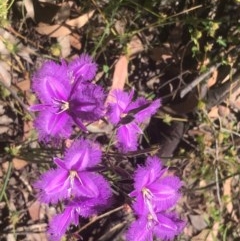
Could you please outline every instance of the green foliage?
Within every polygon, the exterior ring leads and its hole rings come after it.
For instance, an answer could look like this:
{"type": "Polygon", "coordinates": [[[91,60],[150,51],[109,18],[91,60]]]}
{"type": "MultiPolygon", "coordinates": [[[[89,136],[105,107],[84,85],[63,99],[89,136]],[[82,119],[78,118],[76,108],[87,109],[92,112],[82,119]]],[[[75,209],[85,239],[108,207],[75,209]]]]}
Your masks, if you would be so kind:
{"type": "Polygon", "coordinates": [[[14,0],[9,1],[7,0],[0,0],[0,27],[4,26],[8,24],[8,20],[7,18],[8,12],[14,2],[14,0]]]}

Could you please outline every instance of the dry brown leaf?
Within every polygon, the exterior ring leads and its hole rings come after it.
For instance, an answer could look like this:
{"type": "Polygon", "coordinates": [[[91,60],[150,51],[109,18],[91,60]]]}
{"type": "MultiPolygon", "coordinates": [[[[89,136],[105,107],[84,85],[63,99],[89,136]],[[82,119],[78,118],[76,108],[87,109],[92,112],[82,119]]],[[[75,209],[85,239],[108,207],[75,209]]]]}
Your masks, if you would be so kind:
{"type": "Polygon", "coordinates": [[[12,161],[13,161],[13,167],[17,170],[19,170],[23,168],[28,164],[24,159],[19,159],[21,158],[14,157],[12,161]]]}
{"type": "Polygon", "coordinates": [[[9,162],[7,161],[3,163],[2,166],[2,167],[5,173],[8,169],[9,167],[9,162]]]}
{"type": "Polygon", "coordinates": [[[56,38],[61,36],[65,36],[71,33],[71,29],[65,26],[59,24],[51,25],[40,23],[39,24],[35,29],[39,34],[45,35],[49,35],[49,37],[51,37],[56,38]]]}
{"type": "MultiPolygon", "coordinates": [[[[125,55],[121,55],[115,66],[112,83],[111,90],[110,92],[116,89],[123,89],[128,76],[128,59],[125,55]]],[[[110,93],[107,98],[106,103],[111,102],[112,100],[111,93],[110,93]]]]}
{"type": "Polygon", "coordinates": [[[30,55],[36,55],[36,50],[27,46],[25,46],[21,44],[19,47],[19,50],[17,54],[28,62],[28,63],[33,64],[32,59],[31,60],[30,55]]]}
{"type": "Polygon", "coordinates": [[[218,74],[218,70],[216,68],[212,73],[211,77],[208,79],[207,84],[208,88],[212,87],[217,81],[218,74]]]}
{"type": "Polygon", "coordinates": [[[230,178],[229,178],[224,182],[223,187],[223,195],[227,197],[227,202],[226,206],[228,213],[230,213],[231,215],[233,208],[232,200],[231,185],[232,181],[232,177],[230,178]]]}
{"type": "Polygon", "coordinates": [[[33,63],[30,57],[30,54],[36,54],[34,49],[27,46],[25,46],[21,43],[20,43],[18,38],[17,38],[9,32],[7,30],[3,29],[0,28],[0,34],[2,37],[0,40],[0,51],[1,55],[4,55],[4,61],[7,62],[11,55],[11,48],[7,47],[8,46],[12,46],[17,45],[17,49],[18,51],[16,53],[15,58],[19,58],[16,56],[20,56],[21,57],[30,63],[33,64],[33,63]]]}
{"type": "Polygon", "coordinates": [[[207,224],[203,215],[189,215],[189,216],[191,223],[196,230],[200,231],[206,228],[207,226],[207,224]]]}
{"type": "Polygon", "coordinates": [[[134,35],[131,39],[129,43],[128,44],[127,49],[128,47],[128,57],[130,58],[139,53],[143,51],[144,49],[144,47],[139,37],[135,35],[134,35]]]}
{"type": "Polygon", "coordinates": [[[219,222],[218,222],[214,223],[214,224],[211,230],[205,240],[206,241],[215,241],[217,240],[217,236],[219,231],[219,222]]]}
{"type": "Polygon", "coordinates": [[[159,61],[164,60],[164,61],[170,58],[172,58],[170,46],[171,45],[167,44],[165,45],[156,47],[151,50],[151,52],[150,57],[155,61],[159,61]]]}
{"type": "Polygon", "coordinates": [[[1,61],[0,62],[0,78],[3,83],[8,87],[10,87],[11,83],[11,76],[9,72],[10,69],[9,64],[8,66],[5,62],[1,61]]]}
{"type": "MultiPolygon", "coordinates": [[[[47,236],[47,233],[41,230],[39,231],[41,232],[37,233],[31,232],[26,234],[25,240],[38,241],[47,241],[49,240],[47,236]]],[[[40,224],[37,225],[40,226],[40,224]]],[[[46,231],[46,228],[45,229],[46,231]]]]}
{"type": "Polygon", "coordinates": [[[72,47],[78,50],[80,50],[82,47],[82,45],[80,41],[80,35],[76,33],[72,33],[70,36],[70,43],[72,47]]]}
{"type": "Polygon", "coordinates": [[[35,15],[34,6],[32,0],[25,0],[23,1],[27,14],[26,12],[26,17],[28,17],[32,19],[33,20],[35,20],[35,15]]]}
{"type": "Polygon", "coordinates": [[[230,109],[228,107],[221,105],[219,105],[218,110],[219,116],[222,117],[226,117],[230,115],[230,109]]]}
{"type": "Polygon", "coordinates": [[[209,229],[205,229],[203,230],[197,235],[191,238],[191,241],[206,241],[207,236],[209,235],[210,231],[209,229]]]}
{"type": "Polygon", "coordinates": [[[35,201],[28,209],[29,214],[32,220],[35,221],[39,220],[40,218],[40,208],[41,206],[39,202],[37,201],[35,201]]]}
{"type": "Polygon", "coordinates": [[[80,28],[84,26],[91,18],[93,15],[95,11],[94,10],[89,12],[85,14],[84,14],[77,18],[70,20],[66,21],[66,24],[73,27],[80,28]]]}
{"type": "Polygon", "coordinates": [[[38,27],[35,28],[38,33],[44,35],[49,35],[49,37],[51,37],[55,38],[64,36],[68,35],[72,32],[71,27],[76,28],[80,28],[84,26],[94,14],[94,11],[90,11],[90,12],[80,16],[80,17],[70,20],[67,21],[63,24],[59,24],[51,25],[40,23],[38,27]]]}
{"type": "Polygon", "coordinates": [[[126,22],[125,22],[122,20],[118,20],[116,21],[114,26],[116,30],[119,35],[123,35],[125,32],[126,22]]]}
{"type": "Polygon", "coordinates": [[[28,91],[30,88],[31,83],[29,78],[26,79],[22,81],[17,83],[18,88],[19,88],[23,91],[28,91]]]}
{"type": "Polygon", "coordinates": [[[218,106],[214,106],[210,111],[208,114],[208,116],[210,119],[214,119],[219,118],[218,110],[218,106]]]}
{"type": "Polygon", "coordinates": [[[238,110],[240,110],[240,88],[239,88],[235,91],[234,92],[234,93],[229,92],[231,93],[229,97],[229,101],[231,106],[232,107],[238,110]]]}
{"type": "Polygon", "coordinates": [[[8,233],[6,237],[7,241],[16,241],[15,235],[10,233],[9,235],[8,233]]]}
{"type": "Polygon", "coordinates": [[[70,35],[65,35],[67,36],[62,36],[57,38],[57,40],[59,44],[61,47],[61,57],[64,58],[68,57],[69,56],[71,52],[70,39],[70,35]]]}
{"type": "Polygon", "coordinates": [[[128,58],[124,55],[125,56],[120,56],[120,57],[115,66],[112,83],[111,90],[118,89],[123,89],[126,81],[128,77],[128,58]]]}
{"type": "Polygon", "coordinates": [[[23,141],[26,140],[28,140],[31,135],[32,131],[34,130],[33,125],[33,121],[24,121],[23,131],[24,129],[23,141]]]}
{"type": "Polygon", "coordinates": [[[87,130],[91,133],[104,133],[109,135],[112,131],[112,126],[101,120],[94,122],[90,124],[87,126],[87,130]]]}

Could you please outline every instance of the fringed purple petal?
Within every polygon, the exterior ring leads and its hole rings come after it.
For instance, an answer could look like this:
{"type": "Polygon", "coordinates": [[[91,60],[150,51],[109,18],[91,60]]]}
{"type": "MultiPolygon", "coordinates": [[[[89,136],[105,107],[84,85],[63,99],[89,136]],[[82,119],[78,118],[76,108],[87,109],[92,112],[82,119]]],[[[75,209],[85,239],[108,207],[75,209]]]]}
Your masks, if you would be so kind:
{"type": "Polygon", "coordinates": [[[72,222],[73,223],[76,225],[78,225],[79,221],[79,216],[75,208],[71,207],[66,207],[62,213],[55,216],[54,216],[49,225],[48,233],[51,241],[60,241],[61,239],[64,235],[72,222]]]}
{"type": "Polygon", "coordinates": [[[101,162],[102,152],[101,152],[99,144],[96,143],[89,140],[79,139],[72,144],[70,148],[66,151],[65,156],[65,162],[68,169],[70,169],[80,171],[86,170],[88,168],[93,167],[101,162]]]}
{"type": "Polygon", "coordinates": [[[117,142],[118,140],[117,146],[119,149],[120,150],[124,153],[137,150],[138,142],[137,144],[139,134],[143,132],[141,130],[134,121],[130,123],[125,125],[122,125],[118,128],[117,133],[117,142]]]}
{"type": "Polygon", "coordinates": [[[69,205],[75,207],[79,215],[86,218],[92,215],[97,214],[105,210],[105,209],[110,207],[111,203],[111,197],[112,193],[109,184],[101,175],[97,174],[91,174],[92,183],[93,182],[97,185],[98,191],[98,195],[94,197],[77,197],[72,200],[69,205]]]}
{"type": "Polygon", "coordinates": [[[141,212],[142,206],[144,202],[147,209],[155,209],[155,211],[160,211],[165,210],[174,206],[179,198],[180,197],[179,190],[182,184],[179,178],[170,176],[164,176],[167,170],[163,168],[160,162],[160,159],[156,157],[148,157],[146,162],[146,166],[139,166],[135,173],[134,178],[134,184],[135,190],[129,195],[134,197],[136,197],[136,202],[134,208],[137,213],[141,212]]]}
{"type": "Polygon", "coordinates": [[[141,216],[145,215],[146,216],[149,212],[149,210],[144,198],[143,195],[138,195],[137,194],[136,199],[132,206],[134,211],[137,216],[141,216]]]}
{"type": "Polygon", "coordinates": [[[45,203],[55,203],[64,198],[67,197],[69,185],[68,176],[68,172],[62,169],[56,169],[54,170],[50,170],[43,174],[40,178],[34,185],[35,188],[39,190],[38,196],[41,201],[45,203]]]}
{"type": "Polygon", "coordinates": [[[53,160],[56,165],[60,168],[65,169],[63,170],[68,170],[66,167],[66,165],[64,161],[59,158],[54,158],[53,160]]]}
{"type": "MultiPolygon", "coordinates": [[[[158,99],[152,102],[147,102],[150,104],[147,107],[141,110],[135,114],[135,119],[138,123],[142,123],[143,122],[147,119],[151,117],[151,116],[155,114],[160,107],[161,106],[161,102],[160,99],[158,99]]],[[[141,106],[145,104],[146,104],[146,100],[144,98],[140,98],[136,101],[137,103],[137,105],[141,106]]]]}
{"type": "Polygon", "coordinates": [[[75,59],[69,64],[68,69],[70,75],[73,81],[78,81],[85,82],[91,80],[95,77],[97,69],[97,67],[96,63],[94,63],[92,58],[88,55],[86,54],[82,54],[81,56],[75,59]]]}
{"type": "Polygon", "coordinates": [[[99,189],[98,184],[93,181],[93,178],[94,174],[90,172],[79,172],[77,177],[74,180],[74,182],[72,190],[72,195],[75,197],[83,197],[94,198],[99,196],[99,189]]]}
{"type": "Polygon", "coordinates": [[[99,86],[90,83],[88,84],[79,84],[75,90],[74,89],[72,93],[69,100],[69,114],[75,118],[76,119],[78,118],[83,121],[94,121],[98,120],[103,116],[105,108],[104,107],[104,102],[106,98],[106,96],[102,88],[99,86]]]}
{"type": "Polygon", "coordinates": [[[71,84],[67,74],[67,66],[65,62],[62,62],[61,65],[58,64],[52,61],[46,61],[42,66],[35,74],[33,77],[33,84],[32,88],[42,103],[46,103],[50,104],[55,100],[67,100],[69,94],[71,90],[71,84]]]}
{"type": "Polygon", "coordinates": [[[88,131],[82,120],[76,116],[74,115],[76,114],[72,113],[71,114],[72,119],[75,123],[83,132],[87,133],[88,131]]]}
{"type": "Polygon", "coordinates": [[[176,205],[176,203],[180,197],[179,188],[181,187],[181,183],[178,177],[166,177],[158,182],[157,182],[150,185],[149,188],[150,189],[153,196],[152,200],[153,204],[156,209],[156,211],[160,211],[165,210],[172,207],[176,205]]]}
{"type": "Polygon", "coordinates": [[[152,241],[153,239],[153,234],[151,230],[152,229],[147,228],[147,225],[148,221],[146,217],[144,215],[142,218],[138,219],[131,224],[126,234],[126,240],[131,241],[152,241]]]}
{"type": "Polygon", "coordinates": [[[110,94],[114,101],[113,102],[108,104],[108,110],[107,114],[110,122],[113,124],[117,124],[123,116],[121,116],[127,113],[126,110],[128,106],[131,102],[133,97],[133,91],[130,92],[130,93],[122,91],[123,90],[118,89],[113,91],[110,94]]]}
{"type": "Polygon", "coordinates": [[[72,130],[72,121],[70,117],[64,112],[59,114],[55,114],[53,109],[49,109],[39,113],[39,114],[36,118],[34,125],[38,132],[40,141],[44,141],[46,143],[50,142],[52,140],[57,144],[63,139],[65,138],[69,138],[71,134],[72,130]]]}
{"type": "Polygon", "coordinates": [[[165,169],[162,169],[162,165],[160,159],[155,156],[153,157],[149,157],[147,158],[145,166],[139,166],[135,172],[134,177],[134,186],[137,191],[141,191],[142,188],[147,186],[161,177],[165,171],[165,169]]]}
{"type": "Polygon", "coordinates": [[[41,111],[48,110],[51,105],[47,104],[36,104],[31,106],[30,105],[29,110],[34,112],[37,111],[41,111]]]}
{"type": "Polygon", "coordinates": [[[158,221],[158,225],[155,226],[154,232],[155,236],[164,240],[172,240],[174,237],[182,232],[185,225],[185,222],[181,220],[178,218],[177,217],[175,213],[158,213],[157,215],[158,221]]]}
{"type": "Polygon", "coordinates": [[[126,113],[127,112],[133,111],[135,115],[137,113],[141,110],[141,107],[146,108],[148,103],[148,102],[144,97],[140,97],[138,98],[134,101],[131,102],[126,109],[126,113]],[[135,110],[137,111],[134,111],[135,110]]]}
{"type": "Polygon", "coordinates": [[[142,216],[134,222],[133,222],[128,231],[126,236],[128,241],[151,241],[155,238],[153,237],[163,240],[171,240],[177,235],[182,232],[183,229],[185,225],[185,222],[177,218],[175,213],[157,213],[154,219],[150,214],[142,216]]]}

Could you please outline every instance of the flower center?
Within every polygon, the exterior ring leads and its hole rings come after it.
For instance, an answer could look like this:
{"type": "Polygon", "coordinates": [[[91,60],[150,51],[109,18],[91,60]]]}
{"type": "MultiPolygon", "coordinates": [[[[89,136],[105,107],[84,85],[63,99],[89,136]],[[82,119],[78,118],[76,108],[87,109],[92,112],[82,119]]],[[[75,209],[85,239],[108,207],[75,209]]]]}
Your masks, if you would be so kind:
{"type": "Polygon", "coordinates": [[[158,219],[157,218],[156,214],[154,215],[150,213],[147,215],[148,222],[147,225],[148,230],[149,229],[151,229],[159,223],[158,219]]]}
{"type": "Polygon", "coordinates": [[[55,114],[60,114],[65,111],[67,111],[69,108],[69,102],[67,101],[55,99],[53,101],[55,105],[58,109],[58,112],[55,114]]]}
{"type": "Polygon", "coordinates": [[[153,195],[152,193],[148,188],[144,187],[143,186],[142,191],[144,199],[148,199],[148,200],[152,199],[153,195]]]}

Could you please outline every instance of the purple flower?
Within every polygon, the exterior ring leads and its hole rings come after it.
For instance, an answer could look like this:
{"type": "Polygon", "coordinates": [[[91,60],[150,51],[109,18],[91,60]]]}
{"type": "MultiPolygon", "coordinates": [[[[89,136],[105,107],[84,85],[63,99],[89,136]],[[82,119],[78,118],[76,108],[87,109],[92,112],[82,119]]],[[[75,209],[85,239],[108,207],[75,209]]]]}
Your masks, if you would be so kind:
{"type": "Polygon", "coordinates": [[[150,214],[150,213],[144,216],[142,216],[134,222],[132,223],[127,232],[126,236],[128,241],[153,241],[154,237],[159,238],[163,240],[167,240],[172,239],[177,235],[182,232],[183,228],[184,228],[185,224],[183,221],[178,218],[177,218],[175,213],[168,213],[160,212],[154,215],[150,214]]]}
{"type": "Polygon", "coordinates": [[[69,65],[69,73],[73,82],[78,81],[85,82],[91,80],[95,77],[97,69],[97,67],[90,56],[86,54],[82,54],[81,56],[72,61],[69,65]]]}
{"type": "Polygon", "coordinates": [[[140,130],[139,124],[143,123],[143,122],[154,114],[160,106],[160,100],[158,99],[152,102],[149,101],[142,97],[138,98],[134,102],[133,99],[134,92],[133,90],[129,93],[125,92],[121,90],[115,90],[111,93],[114,100],[113,102],[109,103],[108,108],[108,112],[107,112],[110,123],[117,125],[117,139],[118,143],[117,145],[119,149],[123,152],[133,151],[137,150],[137,141],[138,135],[142,133],[141,128],[140,130]]]}
{"type": "Polygon", "coordinates": [[[40,70],[36,72],[33,78],[33,84],[32,88],[35,92],[39,99],[41,104],[34,105],[30,107],[30,110],[35,111],[40,111],[40,115],[36,118],[35,122],[35,126],[39,133],[39,139],[48,143],[53,136],[57,140],[61,138],[67,138],[70,136],[72,129],[71,125],[73,124],[70,117],[66,111],[68,108],[68,98],[71,91],[71,85],[67,75],[67,66],[65,62],[63,62],[59,65],[51,61],[47,61],[40,70]]]}
{"type": "MultiPolygon", "coordinates": [[[[81,139],[72,144],[72,145],[66,152],[64,160],[58,159],[60,158],[55,158],[54,161],[57,166],[57,168],[48,171],[41,176],[40,180],[35,183],[35,187],[39,190],[39,198],[42,202],[49,203],[55,203],[61,200],[68,198],[81,197],[94,198],[99,197],[102,191],[100,189],[106,192],[109,190],[109,185],[102,176],[89,170],[91,168],[97,165],[101,160],[101,153],[100,149],[98,145],[90,141],[81,139]]],[[[108,199],[109,195],[106,195],[106,199],[108,199]]]]}
{"type": "Polygon", "coordinates": [[[76,208],[75,208],[71,206],[70,207],[66,207],[62,213],[55,216],[54,216],[49,225],[48,233],[51,241],[60,241],[62,237],[66,232],[70,225],[71,224],[78,225],[79,223],[79,215],[76,208]]]}
{"type": "Polygon", "coordinates": [[[41,111],[38,115],[34,123],[35,128],[38,130],[39,136],[39,140],[43,141],[47,143],[54,139],[56,145],[58,145],[60,139],[68,138],[72,132],[72,128],[73,122],[70,116],[65,113],[57,114],[54,113],[54,109],[52,111],[50,107],[48,110],[41,111]]]}
{"type": "Polygon", "coordinates": [[[42,104],[46,104],[53,105],[54,101],[57,105],[57,101],[64,100],[66,101],[71,91],[71,83],[68,77],[68,69],[67,64],[64,60],[59,64],[56,63],[52,61],[46,61],[38,71],[34,74],[33,79],[32,88],[35,92],[42,104]]]}
{"type": "Polygon", "coordinates": [[[68,202],[67,206],[70,206],[76,208],[79,215],[85,218],[87,218],[93,215],[95,215],[101,212],[107,208],[110,207],[111,203],[111,190],[106,180],[102,178],[93,178],[93,181],[96,182],[99,187],[99,191],[98,196],[94,197],[77,197],[72,200],[68,202]]]}
{"type": "Polygon", "coordinates": [[[167,169],[164,169],[161,164],[160,159],[156,157],[148,157],[145,166],[139,166],[135,173],[134,180],[134,186],[135,190],[129,195],[136,198],[133,206],[134,210],[138,215],[142,215],[145,213],[149,213],[157,212],[165,210],[174,206],[179,198],[180,197],[179,190],[182,184],[179,178],[174,176],[168,176],[166,173],[167,169]]]}
{"type": "Polygon", "coordinates": [[[63,235],[64,235],[71,224],[78,225],[79,223],[79,216],[86,218],[91,217],[89,216],[95,215],[110,206],[110,201],[109,199],[111,195],[111,191],[106,182],[103,178],[92,179],[93,181],[98,183],[99,189],[99,196],[90,198],[88,197],[81,197],[75,198],[71,200],[67,200],[65,203],[65,208],[63,213],[57,215],[50,221],[48,232],[51,240],[56,241],[60,240],[63,235]]]}
{"type": "Polygon", "coordinates": [[[112,124],[118,124],[120,121],[122,117],[126,116],[129,110],[128,107],[132,100],[134,92],[133,90],[129,93],[125,92],[121,90],[115,90],[111,92],[111,96],[113,97],[114,101],[115,102],[109,103],[109,108],[108,115],[109,119],[112,124]]]}
{"type": "Polygon", "coordinates": [[[117,131],[117,141],[118,139],[117,147],[125,153],[129,151],[137,150],[138,145],[137,141],[139,133],[140,134],[142,134],[142,131],[135,121],[124,125],[120,125],[117,131]]]}
{"type": "Polygon", "coordinates": [[[63,61],[59,64],[52,61],[45,62],[41,68],[37,71],[33,77],[33,82],[32,89],[36,94],[41,104],[37,104],[30,107],[30,110],[40,112],[35,121],[35,126],[39,133],[39,139],[47,143],[51,140],[58,141],[61,139],[71,137],[73,123],[76,123],[83,131],[87,131],[83,121],[96,121],[102,117],[104,110],[105,95],[102,88],[86,81],[92,78],[96,72],[96,65],[92,62],[91,58],[86,55],[82,55],[80,58],[72,62],[69,66],[63,61]]]}
{"type": "Polygon", "coordinates": [[[91,83],[85,84],[81,84],[80,82],[75,88],[75,89],[69,99],[69,113],[73,119],[80,127],[84,128],[83,121],[94,121],[98,120],[103,116],[104,112],[104,101],[105,103],[106,96],[102,88],[102,87],[96,85],[91,83]]]}

